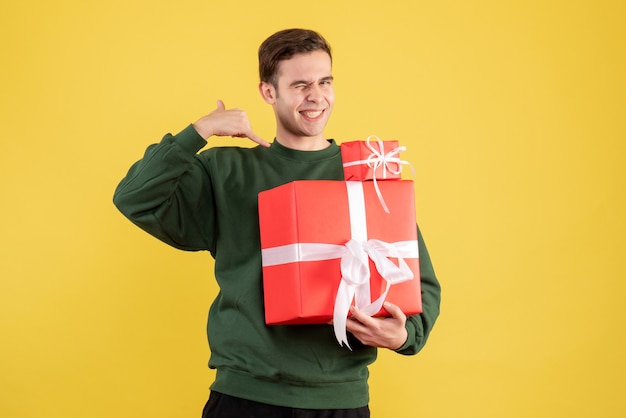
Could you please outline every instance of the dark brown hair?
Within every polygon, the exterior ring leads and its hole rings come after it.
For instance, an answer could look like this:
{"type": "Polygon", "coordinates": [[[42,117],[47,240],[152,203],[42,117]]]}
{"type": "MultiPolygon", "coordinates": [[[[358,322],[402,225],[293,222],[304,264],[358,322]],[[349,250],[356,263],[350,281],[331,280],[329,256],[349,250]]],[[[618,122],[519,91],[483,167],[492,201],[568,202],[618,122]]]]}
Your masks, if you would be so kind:
{"type": "Polygon", "coordinates": [[[332,62],[331,48],[327,41],[319,34],[313,30],[301,29],[287,29],[278,32],[272,35],[261,44],[258,51],[260,80],[264,82],[268,82],[277,87],[277,80],[276,78],[280,61],[286,60],[291,58],[295,55],[303,53],[308,53],[320,50],[327,52],[330,57],[332,62]]]}

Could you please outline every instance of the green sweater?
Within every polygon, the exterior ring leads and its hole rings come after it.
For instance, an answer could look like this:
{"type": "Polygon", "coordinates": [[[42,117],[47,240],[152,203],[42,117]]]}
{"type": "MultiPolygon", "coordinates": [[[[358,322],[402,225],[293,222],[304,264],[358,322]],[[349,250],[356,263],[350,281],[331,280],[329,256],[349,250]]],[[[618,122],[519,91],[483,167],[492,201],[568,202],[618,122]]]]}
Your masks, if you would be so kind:
{"type": "MultiPolygon", "coordinates": [[[[276,141],[268,148],[215,147],[198,153],[207,143],[191,125],[175,136],[168,133],[159,144],[150,145],[141,160],[134,164],[116,189],[114,203],[132,222],[157,238],[177,248],[190,251],[209,250],[215,259],[215,275],[220,291],[210,309],[207,329],[211,355],[209,366],[218,370],[211,390],[251,400],[275,405],[314,409],[356,408],[368,404],[367,366],[375,360],[378,349],[362,345],[351,336],[352,351],[337,345],[331,325],[304,325],[270,326],[264,324],[261,257],[257,205],[257,193],[291,181],[312,179],[343,180],[340,149],[332,139],[328,148],[318,151],[299,151],[283,147],[276,141]]],[[[415,354],[422,348],[439,313],[440,289],[421,235],[419,247],[424,312],[407,319],[408,340],[397,352],[404,354],[415,354]]]]}

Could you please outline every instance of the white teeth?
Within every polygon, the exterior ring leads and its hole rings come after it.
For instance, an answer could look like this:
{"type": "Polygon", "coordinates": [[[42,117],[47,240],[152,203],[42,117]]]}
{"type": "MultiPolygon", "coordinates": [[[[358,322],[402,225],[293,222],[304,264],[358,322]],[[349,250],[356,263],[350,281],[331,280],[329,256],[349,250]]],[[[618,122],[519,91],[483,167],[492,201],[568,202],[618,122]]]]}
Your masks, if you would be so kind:
{"type": "Polygon", "coordinates": [[[322,113],[322,111],[302,111],[304,112],[300,112],[307,117],[311,118],[315,118],[321,115],[322,113]]]}

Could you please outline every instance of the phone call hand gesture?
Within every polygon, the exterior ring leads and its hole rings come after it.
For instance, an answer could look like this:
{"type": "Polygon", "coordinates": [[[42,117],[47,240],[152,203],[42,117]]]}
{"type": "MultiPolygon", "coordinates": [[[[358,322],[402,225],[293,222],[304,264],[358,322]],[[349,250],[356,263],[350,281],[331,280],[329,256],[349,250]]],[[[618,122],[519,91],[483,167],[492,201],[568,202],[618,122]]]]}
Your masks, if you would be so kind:
{"type": "Polygon", "coordinates": [[[192,125],[203,138],[207,139],[212,136],[226,136],[247,138],[260,145],[266,147],[270,147],[269,143],[257,135],[253,132],[248,118],[246,112],[238,108],[226,109],[222,100],[218,100],[216,109],[207,115],[201,118],[192,125]]]}

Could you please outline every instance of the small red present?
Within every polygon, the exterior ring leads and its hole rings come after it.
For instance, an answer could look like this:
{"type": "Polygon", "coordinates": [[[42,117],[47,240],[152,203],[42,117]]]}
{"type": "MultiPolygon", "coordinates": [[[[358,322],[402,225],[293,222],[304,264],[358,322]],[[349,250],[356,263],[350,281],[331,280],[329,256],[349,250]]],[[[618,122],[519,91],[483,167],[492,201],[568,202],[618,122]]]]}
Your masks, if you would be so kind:
{"type": "Polygon", "coordinates": [[[422,309],[413,181],[382,182],[379,186],[387,198],[391,214],[384,212],[372,182],[350,182],[313,180],[293,182],[259,193],[259,212],[263,270],[265,320],[267,324],[293,324],[328,323],[332,318],[338,342],[347,344],[345,325],[351,303],[370,315],[390,316],[381,306],[385,299],[397,305],[408,315],[420,313],[422,309]]]}
{"type": "Polygon", "coordinates": [[[411,165],[406,161],[399,159],[399,153],[406,150],[406,147],[398,145],[398,141],[393,140],[383,141],[374,136],[370,136],[364,141],[355,141],[345,142],[340,145],[342,159],[344,170],[344,179],[348,181],[385,180],[401,179],[402,165],[411,165]]]}

